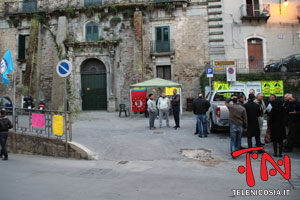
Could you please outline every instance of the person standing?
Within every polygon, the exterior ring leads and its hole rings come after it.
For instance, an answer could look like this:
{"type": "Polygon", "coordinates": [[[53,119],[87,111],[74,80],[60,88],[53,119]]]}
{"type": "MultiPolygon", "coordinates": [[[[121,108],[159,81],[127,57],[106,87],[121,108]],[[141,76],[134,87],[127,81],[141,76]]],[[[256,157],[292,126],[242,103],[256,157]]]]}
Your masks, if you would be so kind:
{"type": "MultiPolygon", "coordinates": [[[[263,95],[262,93],[258,93],[257,97],[254,102],[259,105],[260,111],[260,115],[258,119],[260,131],[261,136],[262,134],[264,119],[264,114],[266,110],[266,106],[263,99],[263,95]]],[[[260,143],[263,145],[266,145],[261,142],[260,143]]]]}
{"type": "Polygon", "coordinates": [[[180,111],[180,96],[181,95],[177,94],[177,89],[174,89],[173,91],[173,95],[171,101],[170,99],[172,106],[173,114],[175,122],[175,126],[173,127],[176,131],[177,128],[180,128],[180,117],[179,119],[180,111]]]}
{"type": "Polygon", "coordinates": [[[274,156],[277,157],[277,156],[282,157],[283,141],[286,137],[284,120],[285,116],[284,115],[284,108],[281,101],[278,99],[276,99],[273,104],[273,107],[270,113],[270,121],[271,137],[272,143],[273,141],[274,156]],[[278,147],[279,145],[279,154],[277,154],[278,147]]]}
{"type": "Polygon", "coordinates": [[[288,152],[292,152],[295,141],[298,133],[299,133],[300,129],[300,102],[295,98],[293,94],[290,94],[289,97],[289,105],[287,111],[289,115],[288,120],[289,132],[287,140],[287,146],[285,150],[283,151],[288,152]]]}
{"type": "Polygon", "coordinates": [[[288,111],[287,110],[289,106],[289,97],[290,93],[286,93],[284,96],[284,101],[283,106],[285,111],[284,114],[284,119],[285,129],[286,133],[289,133],[288,127],[289,115],[288,111]]]}
{"type": "Polygon", "coordinates": [[[149,115],[149,126],[150,130],[153,130],[157,128],[154,125],[157,110],[156,106],[156,103],[154,99],[154,95],[153,94],[149,94],[149,100],[147,102],[148,109],[149,115]]]}
{"type": "Polygon", "coordinates": [[[166,117],[166,125],[169,129],[170,125],[169,127],[169,114],[170,104],[170,100],[166,95],[165,93],[162,93],[161,97],[158,100],[159,119],[160,126],[158,127],[162,128],[162,121],[164,114],[166,117]]]}
{"type": "Polygon", "coordinates": [[[231,154],[235,151],[240,150],[241,146],[241,139],[243,131],[243,128],[246,132],[248,126],[247,123],[247,117],[246,110],[239,102],[238,104],[238,100],[236,96],[232,96],[229,100],[225,102],[225,104],[229,111],[230,134],[231,140],[230,144],[231,148],[231,154]]]}
{"type": "Polygon", "coordinates": [[[7,140],[8,136],[8,130],[12,128],[14,126],[10,123],[12,122],[6,117],[6,113],[5,110],[2,109],[0,112],[0,134],[1,152],[1,158],[4,160],[8,160],[8,155],[6,145],[7,140]],[[3,157],[4,155],[4,159],[3,157]]]}
{"type": "MultiPolygon", "coordinates": [[[[247,114],[248,125],[247,134],[248,148],[252,148],[252,139],[253,135],[255,137],[256,145],[257,147],[261,147],[260,138],[260,130],[258,118],[261,116],[261,113],[259,105],[254,102],[255,98],[255,95],[253,94],[249,94],[248,101],[244,106],[246,110],[247,114]]],[[[258,151],[261,152],[263,151],[258,151]]]]}
{"type": "Polygon", "coordinates": [[[206,100],[203,98],[203,94],[201,93],[200,93],[198,98],[193,102],[193,111],[196,116],[197,122],[198,127],[199,137],[202,137],[202,132],[205,138],[206,136],[207,138],[207,120],[206,113],[208,110],[210,106],[210,103],[206,100]],[[202,130],[203,127],[203,132],[202,130]]]}
{"type": "Polygon", "coordinates": [[[267,143],[271,142],[271,136],[270,138],[271,133],[270,126],[270,121],[269,123],[270,118],[269,113],[270,113],[273,106],[274,101],[276,100],[276,96],[273,94],[271,94],[269,98],[269,101],[266,106],[267,122],[267,130],[265,138],[265,143],[267,143]]]}

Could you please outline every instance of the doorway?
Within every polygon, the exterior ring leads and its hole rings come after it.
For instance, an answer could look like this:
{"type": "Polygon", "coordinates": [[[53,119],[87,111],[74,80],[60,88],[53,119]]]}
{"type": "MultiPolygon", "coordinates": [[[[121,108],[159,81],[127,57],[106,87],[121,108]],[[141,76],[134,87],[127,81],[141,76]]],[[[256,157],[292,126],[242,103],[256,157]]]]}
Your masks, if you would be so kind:
{"type": "Polygon", "coordinates": [[[247,40],[248,46],[248,56],[249,72],[260,72],[262,71],[264,66],[263,65],[264,62],[263,57],[263,43],[262,39],[256,38],[252,38],[247,40]]]}
{"type": "Polygon", "coordinates": [[[88,59],[83,62],[81,66],[81,73],[82,95],[82,110],[107,110],[107,84],[106,69],[104,63],[97,59],[88,59]]]}

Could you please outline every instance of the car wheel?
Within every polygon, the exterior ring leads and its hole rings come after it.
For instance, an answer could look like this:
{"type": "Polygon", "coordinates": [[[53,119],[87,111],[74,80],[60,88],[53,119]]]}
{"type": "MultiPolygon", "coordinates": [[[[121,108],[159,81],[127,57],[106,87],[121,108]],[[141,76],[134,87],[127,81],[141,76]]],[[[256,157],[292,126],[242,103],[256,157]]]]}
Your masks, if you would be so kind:
{"type": "Polygon", "coordinates": [[[216,131],[216,126],[213,121],[211,115],[207,124],[208,128],[207,128],[209,133],[215,133],[216,131]]]}
{"type": "Polygon", "coordinates": [[[280,68],[280,71],[283,72],[287,72],[287,66],[286,65],[282,65],[280,68]]]}

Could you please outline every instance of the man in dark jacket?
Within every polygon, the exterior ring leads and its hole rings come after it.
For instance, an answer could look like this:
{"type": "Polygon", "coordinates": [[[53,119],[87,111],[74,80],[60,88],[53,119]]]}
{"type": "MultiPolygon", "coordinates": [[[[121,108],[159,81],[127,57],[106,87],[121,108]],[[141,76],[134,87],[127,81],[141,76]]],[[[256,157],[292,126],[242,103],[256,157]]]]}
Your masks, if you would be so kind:
{"type": "Polygon", "coordinates": [[[292,152],[295,141],[300,128],[300,102],[295,98],[293,94],[290,94],[289,96],[289,100],[290,102],[287,109],[288,115],[288,122],[289,132],[287,140],[288,140],[286,149],[283,150],[286,152],[292,152]]]}
{"type": "Polygon", "coordinates": [[[8,137],[8,129],[11,129],[13,127],[9,119],[5,116],[6,114],[5,110],[1,110],[0,113],[0,134],[1,152],[1,159],[4,156],[3,160],[8,160],[8,155],[6,146],[6,142],[8,137]]]}
{"type": "Polygon", "coordinates": [[[202,125],[203,127],[203,131],[204,137],[207,137],[207,122],[206,113],[208,110],[210,106],[210,103],[206,100],[203,98],[203,94],[201,93],[200,93],[198,98],[193,102],[193,111],[196,116],[197,122],[198,127],[199,137],[202,137],[202,125]]]}
{"type": "Polygon", "coordinates": [[[173,94],[172,99],[170,99],[172,107],[173,113],[174,118],[175,122],[176,125],[173,127],[176,131],[177,128],[180,128],[180,117],[179,119],[180,111],[180,96],[181,95],[177,94],[177,89],[174,89],[173,92],[174,96],[173,94]]]}
{"type": "Polygon", "coordinates": [[[256,141],[256,145],[257,147],[261,147],[260,136],[260,130],[258,118],[261,116],[261,113],[259,105],[254,102],[255,98],[255,95],[253,94],[249,94],[248,102],[245,104],[244,105],[245,108],[247,113],[248,127],[247,132],[248,144],[248,148],[252,148],[252,137],[254,136],[256,141]]]}

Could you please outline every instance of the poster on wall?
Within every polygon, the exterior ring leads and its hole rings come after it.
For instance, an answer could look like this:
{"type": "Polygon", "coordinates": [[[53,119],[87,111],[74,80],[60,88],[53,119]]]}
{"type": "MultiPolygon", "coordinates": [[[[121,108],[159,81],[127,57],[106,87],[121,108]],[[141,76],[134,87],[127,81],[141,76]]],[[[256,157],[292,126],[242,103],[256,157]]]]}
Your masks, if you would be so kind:
{"type": "Polygon", "coordinates": [[[262,81],[262,91],[263,95],[268,97],[269,96],[271,95],[269,94],[275,94],[277,96],[283,96],[284,94],[283,86],[283,82],[282,80],[278,80],[276,81],[262,81]]]}
{"type": "Polygon", "coordinates": [[[166,96],[173,96],[174,94],[173,95],[173,90],[176,89],[177,90],[177,94],[179,94],[179,88],[173,87],[167,87],[166,86],[165,91],[166,96]]]}
{"type": "Polygon", "coordinates": [[[214,82],[214,90],[229,90],[230,88],[230,86],[229,82],[215,81],[214,82]]]}
{"type": "Polygon", "coordinates": [[[255,92],[255,95],[259,94],[257,93],[262,93],[262,83],[260,82],[254,82],[250,81],[252,82],[246,82],[246,87],[247,89],[245,94],[248,98],[249,92],[252,88],[255,92]]]}
{"type": "Polygon", "coordinates": [[[232,82],[230,85],[230,89],[237,90],[244,92],[246,95],[246,82],[242,82],[236,81],[238,82],[232,82]]]}

